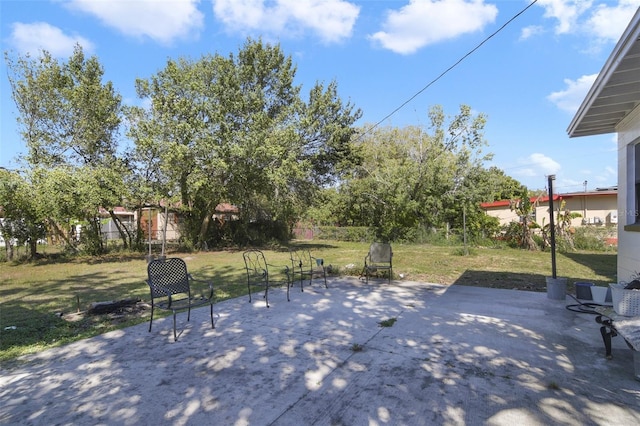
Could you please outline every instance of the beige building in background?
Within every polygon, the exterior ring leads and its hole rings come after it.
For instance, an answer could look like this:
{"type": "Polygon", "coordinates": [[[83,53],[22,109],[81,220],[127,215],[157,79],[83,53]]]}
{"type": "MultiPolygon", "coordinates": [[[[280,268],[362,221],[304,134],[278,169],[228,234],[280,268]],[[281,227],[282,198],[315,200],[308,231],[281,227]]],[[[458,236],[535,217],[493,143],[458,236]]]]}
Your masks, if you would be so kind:
{"type": "MultiPolygon", "coordinates": [[[[617,188],[604,188],[593,191],[560,194],[554,195],[554,210],[558,209],[564,200],[564,211],[569,211],[573,213],[579,213],[581,217],[573,219],[571,225],[575,227],[582,226],[604,226],[617,227],[618,221],[617,188]]],[[[501,225],[507,225],[511,222],[521,220],[518,216],[510,207],[510,200],[503,200],[487,203],[482,203],[481,207],[488,215],[498,218],[501,225]]],[[[540,225],[548,224],[550,220],[548,206],[550,197],[532,197],[531,202],[536,204],[533,220],[540,225]]]]}

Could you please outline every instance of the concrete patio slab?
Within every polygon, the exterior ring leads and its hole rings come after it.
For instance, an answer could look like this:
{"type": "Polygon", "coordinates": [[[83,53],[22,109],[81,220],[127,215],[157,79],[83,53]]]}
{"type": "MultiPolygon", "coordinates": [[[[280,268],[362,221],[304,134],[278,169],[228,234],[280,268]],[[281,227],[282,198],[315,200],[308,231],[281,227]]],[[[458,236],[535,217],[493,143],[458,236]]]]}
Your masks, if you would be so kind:
{"type": "Polygon", "coordinates": [[[614,338],[613,359],[607,361],[595,316],[565,310],[566,302],[547,299],[544,293],[408,282],[370,281],[369,285],[352,278],[330,279],[329,290],[318,284],[291,290],[292,301],[287,303],[283,289],[273,289],[268,309],[259,295],[250,305],[246,296],[215,304],[216,330],[211,330],[206,307],[195,310],[188,324],[185,314],[178,314],[179,341],[173,342],[171,318],[155,320],[151,334],[144,323],[28,356],[0,374],[0,423],[16,425],[160,425],[552,425],[640,425],[640,382],[634,379],[631,351],[620,338],[614,338]],[[392,327],[381,327],[379,322],[395,317],[392,327]]]}

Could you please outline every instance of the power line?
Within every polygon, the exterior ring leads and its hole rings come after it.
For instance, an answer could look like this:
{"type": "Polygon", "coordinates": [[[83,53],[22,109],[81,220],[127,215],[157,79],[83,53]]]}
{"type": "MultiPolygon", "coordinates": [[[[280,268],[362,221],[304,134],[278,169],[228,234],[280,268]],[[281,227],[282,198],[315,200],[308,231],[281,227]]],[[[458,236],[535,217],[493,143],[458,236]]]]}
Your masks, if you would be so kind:
{"type": "Polygon", "coordinates": [[[533,1],[511,18],[498,29],[487,37],[480,43],[430,82],[420,90],[399,106],[361,134],[359,138],[363,137],[396,113],[405,106],[444,76],[477,50],[488,41],[500,32],[513,21],[525,12],[538,1],[534,0],[533,1]]]}

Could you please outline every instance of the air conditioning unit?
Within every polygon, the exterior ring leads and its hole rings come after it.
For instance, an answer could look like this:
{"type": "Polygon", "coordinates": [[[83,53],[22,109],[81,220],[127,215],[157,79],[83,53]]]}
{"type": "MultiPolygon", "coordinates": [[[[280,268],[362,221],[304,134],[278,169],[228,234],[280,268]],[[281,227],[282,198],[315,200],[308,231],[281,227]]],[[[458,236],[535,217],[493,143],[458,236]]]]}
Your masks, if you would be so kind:
{"type": "Polygon", "coordinates": [[[617,224],[618,222],[618,217],[617,212],[613,211],[608,214],[608,222],[611,224],[617,224]]]}

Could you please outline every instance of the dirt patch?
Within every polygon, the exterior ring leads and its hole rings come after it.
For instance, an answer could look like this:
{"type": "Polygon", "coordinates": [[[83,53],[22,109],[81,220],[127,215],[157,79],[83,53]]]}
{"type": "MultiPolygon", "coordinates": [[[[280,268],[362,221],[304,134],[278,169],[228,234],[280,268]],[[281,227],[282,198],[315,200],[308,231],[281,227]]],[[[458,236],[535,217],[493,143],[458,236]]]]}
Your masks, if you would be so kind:
{"type": "Polygon", "coordinates": [[[143,301],[139,301],[128,305],[115,308],[110,312],[97,314],[90,311],[84,311],[73,313],[65,314],[60,317],[69,322],[76,322],[88,320],[92,322],[108,322],[115,326],[115,325],[139,318],[144,318],[150,316],[151,309],[151,305],[143,301]]]}

